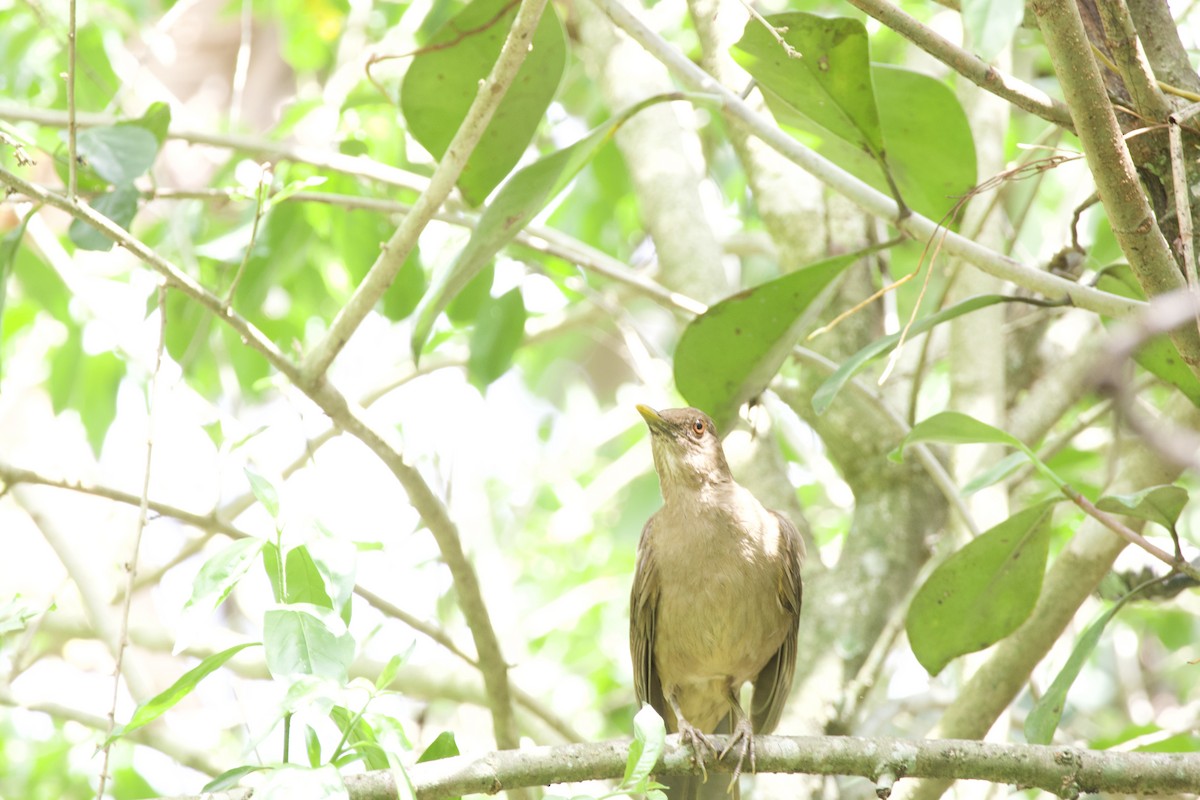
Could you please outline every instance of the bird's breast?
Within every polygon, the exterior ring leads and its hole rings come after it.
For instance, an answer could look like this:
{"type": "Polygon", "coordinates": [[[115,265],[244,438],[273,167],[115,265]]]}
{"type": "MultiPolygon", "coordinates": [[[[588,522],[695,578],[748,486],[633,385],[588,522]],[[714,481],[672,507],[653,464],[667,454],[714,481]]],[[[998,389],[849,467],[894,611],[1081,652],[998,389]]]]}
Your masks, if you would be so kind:
{"type": "Polygon", "coordinates": [[[671,531],[685,535],[656,536],[653,544],[659,581],[654,651],[662,682],[683,685],[718,680],[740,684],[755,677],[779,647],[789,628],[789,619],[780,602],[779,585],[781,570],[778,526],[772,515],[764,510],[748,519],[731,519],[719,513],[674,514],[655,526],[658,531],[671,531]]]}

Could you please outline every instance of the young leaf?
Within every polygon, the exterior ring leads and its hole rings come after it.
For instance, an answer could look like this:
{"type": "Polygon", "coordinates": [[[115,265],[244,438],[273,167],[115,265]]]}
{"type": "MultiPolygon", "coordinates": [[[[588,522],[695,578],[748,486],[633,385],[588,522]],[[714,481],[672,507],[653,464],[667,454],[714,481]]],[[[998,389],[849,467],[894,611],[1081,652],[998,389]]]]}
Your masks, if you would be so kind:
{"type": "Polygon", "coordinates": [[[622,789],[636,791],[644,791],[651,772],[657,764],[665,747],[665,726],[663,720],[650,705],[644,704],[634,717],[634,736],[621,785],[622,789]]]}
{"type": "Polygon", "coordinates": [[[1120,514],[1156,523],[1173,532],[1180,516],[1189,499],[1188,491],[1176,485],[1157,485],[1131,494],[1111,495],[1100,498],[1096,504],[1098,509],[1108,512],[1120,514]]]}
{"type": "Polygon", "coordinates": [[[202,787],[201,793],[215,793],[236,787],[243,776],[268,769],[266,766],[238,766],[222,773],[202,787]]]}
{"type": "Polygon", "coordinates": [[[1030,614],[1038,598],[1046,565],[1050,528],[1050,511],[1054,501],[1047,501],[1022,510],[982,534],[937,567],[914,597],[907,614],[906,627],[913,653],[930,674],[935,675],[956,657],[988,647],[1016,630],[1030,614]]]}
{"type": "Polygon", "coordinates": [[[111,743],[122,736],[132,732],[155,720],[189,694],[207,676],[221,667],[239,652],[249,647],[258,646],[260,642],[252,642],[238,645],[207,657],[181,677],[170,687],[138,707],[127,724],[119,728],[106,740],[105,744],[111,743]]]}
{"type": "Polygon", "coordinates": [[[470,342],[470,355],[468,361],[468,377],[472,384],[482,390],[506,372],[525,335],[526,310],[519,287],[514,288],[485,306],[478,318],[470,342]]]}
{"type": "Polygon", "coordinates": [[[676,347],[674,369],[676,387],[690,405],[707,410],[721,427],[736,414],[740,405],[760,393],[779,370],[801,334],[805,319],[803,313],[831,282],[864,254],[855,253],[818,262],[718,302],[688,324],[676,347]]]}
{"type": "Polygon", "coordinates": [[[278,520],[280,511],[279,499],[277,491],[271,482],[249,466],[245,466],[244,471],[255,497],[264,507],[273,519],[278,520]]]}
{"type": "Polygon", "coordinates": [[[267,611],[264,616],[264,643],[268,668],[274,678],[283,679],[293,675],[314,675],[345,683],[349,664],[354,657],[355,642],[339,618],[327,610],[315,606],[294,604],[284,608],[267,611]]]}
{"type": "Polygon", "coordinates": [[[308,758],[310,767],[318,767],[321,763],[321,747],[319,738],[315,730],[309,725],[305,725],[305,736],[306,754],[308,758]]]}
{"type": "Polygon", "coordinates": [[[285,583],[286,589],[285,602],[289,604],[308,603],[322,608],[333,609],[333,603],[327,592],[324,580],[306,546],[298,546],[289,550],[285,558],[285,583]]]}
{"type": "Polygon", "coordinates": [[[453,731],[442,731],[416,761],[420,763],[452,757],[460,754],[453,731]]]}
{"type": "Polygon", "coordinates": [[[483,212],[465,248],[450,266],[436,275],[429,291],[422,299],[415,314],[411,343],[414,359],[419,358],[437,318],[451,300],[482,270],[491,263],[492,257],[534,218],[575,176],[611,137],[619,126],[635,113],[654,104],[668,100],[679,99],[679,95],[663,95],[649,98],[636,104],[592,131],[574,144],[546,156],[516,172],[504,185],[483,212]]]}
{"type": "Polygon", "coordinates": [[[346,749],[353,750],[369,770],[387,769],[389,765],[387,756],[380,744],[374,729],[361,715],[353,714],[344,707],[336,706],[330,710],[330,717],[336,724],[346,740],[346,749]]]}
{"type": "Polygon", "coordinates": [[[391,657],[377,678],[375,685],[376,690],[381,691],[387,689],[395,678],[404,659],[401,654],[397,654],[391,657]]]}
{"type": "Polygon", "coordinates": [[[1061,718],[1068,691],[1097,644],[1106,626],[1122,605],[1119,601],[1098,617],[1079,638],[1066,663],[1045,692],[1037,701],[1026,719],[1024,731],[1027,742],[1031,744],[1049,744],[1061,718]]]}
{"type": "MultiPolygon", "coordinates": [[[[515,18],[518,4],[503,0],[476,0],[445,23],[413,58],[402,84],[400,96],[401,110],[410,134],[436,158],[442,159],[484,80],[492,69],[515,18]]],[[[543,13],[526,58],[499,105],[457,182],[467,202],[478,206],[517,163],[531,141],[563,75],[566,56],[565,34],[552,6],[548,5],[543,13]]]]}
{"type": "Polygon", "coordinates": [[[263,541],[256,538],[245,538],[234,541],[211,556],[202,566],[193,582],[192,594],[184,605],[184,623],[180,627],[173,653],[177,654],[185,648],[192,629],[201,616],[205,617],[221,605],[241,579],[253,565],[264,545],[263,541]]]}
{"type": "MultiPolygon", "coordinates": [[[[847,382],[871,361],[890,352],[899,342],[901,334],[895,333],[877,340],[864,347],[848,359],[827,379],[818,388],[813,397],[813,408],[819,414],[824,413],[847,382]]],[[[916,321],[908,330],[907,340],[931,329],[937,325],[966,314],[999,303],[1011,301],[1007,297],[996,295],[987,295],[971,298],[928,317],[916,321]]]]}

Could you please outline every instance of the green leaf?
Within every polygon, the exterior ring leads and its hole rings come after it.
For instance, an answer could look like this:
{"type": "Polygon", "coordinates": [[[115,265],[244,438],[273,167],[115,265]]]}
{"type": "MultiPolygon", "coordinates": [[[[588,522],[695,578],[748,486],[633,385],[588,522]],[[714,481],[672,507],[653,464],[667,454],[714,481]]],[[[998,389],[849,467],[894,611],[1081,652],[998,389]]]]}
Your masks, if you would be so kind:
{"type": "Polygon", "coordinates": [[[460,753],[453,731],[442,731],[416,761],[420,763],[443,759],[459,755],[460,753]]]}
{"type": "Polygon", "coordinates": [[[717,303],[687,325],[675,349],[674,374],[677,389],[690,405],[706,410],[723,430],[741,405],[761,392],[782,366],[809,321],[803,313],[834,279],[864,254],[854,253],[814,263],[772,281],[734,295],[717,303]]]}
{"type": "Polygon", "coordinates": [[[354,655],[355,643],[340,619],[330,611],[314,606],[293,604],[284,608],[267,611],[264,616],[264,643],[268,668],[274,678],[283,679],[293,675],[313,675],[346,683],[348,667],[354,655]]]}
{"type": "Polygon", "coordinates": [[[759,20],[751,19],[732,51],[735,59],[765,88],[824,128],[878,158],[882,156],[884,149],[883,135],[871,79],[867,33],[862,23],[850,18],[828,18],[800,11],[767,16],[766,20],[802,57],[792,58],[759,20]]]}
{"type": "Polygon", "coordinates": [[[654,104],[680,98],[677,94],[651,97],[625,110],[571,145],[544,157],[518,171],[508,180],[482,214],[465,248],[448,268],[439,271],[417,309],[411,341],[414,358],[418,358],[428,339],[436,318],[453,298],[486,267],[490,265],[493,257],[557,195],[596,154],[622,124],[635,113],[654,104]]]}
{"type": "Polygon", "coordinates": [[[251,642],[234,646],[204,659],[194,668],[186,673],[170,687],[150,700],[138,706],[128,723],[117,730],[106,740],[107,744],[152,722],[188,695],[207,676],[221,667],[240,651],[261,644],[257,642],[251,642]]]}
{"type": "MultiPolygon", "coordinates": [[[[813,408],[819,414],[824,413],[847,382],[873,360],[890,352],[897,344],[902,336],[899,332],[871,342],[841,364],[837,370],[819,386],[813,397],[813,408]]],[[[910,342],[916,335],[925,332],[939,324],[989,306],[1009,301],[1006,297],[998,295],[985,295],[971,298],[935,314],[918,320],[909,328],[907,338],[910,342]]]]}
{"type": "Polygon", "coordinates": [[[445,307],[446,316],[456,325],[466,325],[474,322],[485,303],[490,302],[495,273],[494,263],[489,262],[457,292],[445,307]]]}
{"type": "Polygon", "coordinates": [[[1025,7],[1024,0],[963,0],[961,14],[967,47],[986,61],[991,61],[1008,46],[1024,17],[1025,7]]]}
{"type": "Polygon", "coordinates": [[[405,319],[416,309],[426,288],[426,279],[418,250],[415,246],[405,261],[392,284],[384,294],[382,304],[382,311],[389,320],[398,321],[405,319]]]}
{"type": "Polygon", "coordinates": [[[150,104],[140,118],[127,124],[142,128],[148,131],[154,136],[159,149],[165,143],[168,133],[171,120],[171,109],[168,103],[157,101],[150,104]]]}
{"type": "Polygon", "coordinates": [[[634,738],[631,744],[624,776],[620,785],[623,790],[642,792],[646,790],[650,775],[660,758],[665,747],[665,724],[658,714],[649,704],[644,704],[634,718],[634,738]]]}
{"type": "Polygon", "coordinates": [[[205,617],[221,605],[241,579],[253,565],[265,543],[261,540],[252,537],[235,540],[208,558],[202,566],[193,582],[192,592],[184,607],[184,623],[179,626],[173,654],[177,654],[186,647],[187,642],[201,616],[205,617]]]}
{"type": "Polygon", "coordinates": [[[988,647],[1016,630],[1029,616],[1038,598],[1046,565],[1050,528],[1050,512],[1054,501],[1047,501],[1022,510],[979,536],[938,566],[917,592],[907,613],[906,628],[914,655],[931,675],[936,675],[955,657],[988,647]]]}
{"type": "Polygon", "coordinates": [[[286,589],[285,602],[289,604],[308,603],[322,608],[333,609],[333,603],[326,590],[325,582],[306,546],[299,546],[288,550],[285,559],[285,583],[286,589]]]}
{"type": "Polygon", "coordinates": [[[404,659],[401,654],[397,654],[391,657],[377,678],[375,685],[376,690],[383,691],[393,682],[404,659]]]}
{"type": "Polygon", "coordinates": [[[26,214],[17,227],[7,233],[0,241],[0,325],[2,325],[7,297],[9,278],[14,273],[17,257],[27,227],[34,214],[26,214]]]}
{"type": "MultiPolygon", "coordinates": [[[[101,214],[123,229],[128,231],[138,208],[139,191],[131,184],[121,184],[95,199],[91,204],[92,209],[101,214]]],[[[112,239],[87,223],[77,219],[72,221],[68,229],[68,236],[77,247],[84,250],[106,252],[115,245],[112,239]]]]}
{"type": "Polygon", "coordinates": [[[249,466],[245,466],[244,471],[253,493],[258,501],[262,504],[272,518],[278,521],[280,513],[280,505],[277,491],[271,482],[249,466]]]}
{"type": "Polygon", "coordinates": [[[472,384],[482,390],[506,372],[511,365],[513,357],[524,339],[524,328],[527,315],[520,289],[516,287],[486,305],[480,313],[471,337],[468,364],[468,377],[472,384]]]}
{"type": "Polygon", "coordinates": [[[306,754],[308,758],[310,767],[318,767],[321,763],[321,747],[319,738],[315,730],[309,725],[305,725],[305,736],[306,754]]]}
{"type": "Polygon", "coordinates": [[[283,604],[285,600],[283,595],[284,589],[282,577],[283,571],[278,547],[273,542],[265,542],[262,549],[264,570],[267,575],[272,588],[272,596],[277,603],[283,604]]]}
{"type": "Polygon", "coordinates": [[[1093,621],[1077,641],[1069,658],[1051,684],[1037,701],[1026,719],[1024,731],[1027,742],[1031,744],[1050,744],[1065,706],[1067,693],[1087,660],[1095,649],[1106,626],[1123,603],[1119,601],[1093,621]]]}
{"type": "Polygon", "coordinates": [[[114,185],[132,184],[134,180],[144,174],[153,164],[158,152],[158,142],[152,132],[138,125],[119,124],[111,126],[87,128],[79,131],[77,135],[77,152],[98,175],[114,185]]]}
{"type": "Polygon", "coordinates": [[[34,607],[23,601],[18,594],[0,604],[0,636],[24,629],[28,620],[37,616],[38,612],[34,607]]]}
{"type": "MultiPolygon", "coordinates": [[[[941,220],[977,182],[977,158],[970,124],[953,90],[943,82],[916,71],[888,65],[873,64],[871,70],[882,127],[887,167],[907,206],[935,220],[941,220]]],[[[883,191],[889,190],[882,175],[873,182],[883,191]]]]}
{"type": "Polygon", "coordinates": [[[343,707],[335,705],[330,712],[330,717],[338,727],[347,741],[347,746],[355,751],[362,759],[367,770],[388,769],[389,764],[387,756],[380,744],[374,729],[362,716],[353,714],[343,707]]]}
{"type": "Polygon", "coordinates": [[[1100,498],[1096,503],[1097,508],[1103,511],[1124,515],[1156,523],[1173,532],[1180,516],[1189,499],[1188,491],[1176,485],[1157,485],[1131,494],[1111,495],[1100,498]]]}
{"type": "Polygon", "coordinates": [[[1024,443],[1002,430],[960,412],[946,411],[934,415],[916,424],[902,442],[901,447],[918,442],[933,442],[955,444],[993,443],[1007,445],[1021,449],[1026,449],[1024,443]]]}
{"type": "MultiPolygon", "coordinates": [[[[483,81],[491,71],[511,27],[519,4],[506,0],[476,0],[441,27],[413,59],[401,86],[400,106],[410,134],[436,158],[442,158],[462,122],[483,81]]],[[[566,63],[565,34],[552,6],[547,4],[530,46],[530,51],[469,159],[457,183],[468,203],[480,205],[492,191],[515,166],[533,138],[539,124],[556,91],[566,63]]]]}
{"type": "Polygon", "coordinates": [[[1013,473],[1022,465],[1028,462],[1028,457],[1025,452],[1019,451],[1009,454],[978,475],[962,487],[962,494],[968,495],[999,482],[1003,480],[1013,473]]]}

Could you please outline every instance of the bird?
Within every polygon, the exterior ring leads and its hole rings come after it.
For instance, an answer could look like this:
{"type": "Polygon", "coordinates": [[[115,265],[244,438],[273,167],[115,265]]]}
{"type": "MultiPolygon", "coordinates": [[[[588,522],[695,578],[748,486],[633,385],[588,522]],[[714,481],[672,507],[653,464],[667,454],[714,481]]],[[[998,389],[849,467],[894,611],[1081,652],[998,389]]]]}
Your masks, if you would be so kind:
{"type": "MultiPolygon", "coordinates": [[[[792,684],[803,590],[801,572],[806,547],[794,524],[785,515],[765,508],[751,492],[734,481],[712,418],[695,408],[657,410],[642,404],[636,407],[649,428],[654,462],[664,503],[646,522],[639,541],[630,604],[630,649],[638,704],[649,704],[660,714],[669,732],[678,732],[706,781],[705,753],[722,759],[737,748],[737,762],[728,791],[734,792],[745,761],[755,770],[753,734],[771,733],[778,724],[792,684]],[[753,684],[751,711],[747,716],[740,703],[740,690],[747,681],[753,684]],[[709,735],[719,730],[732,734],[720,753],[709,735]]],[[[670,800],[695,796],[698,788],[694,775],[669,787],[670,800]]]]}

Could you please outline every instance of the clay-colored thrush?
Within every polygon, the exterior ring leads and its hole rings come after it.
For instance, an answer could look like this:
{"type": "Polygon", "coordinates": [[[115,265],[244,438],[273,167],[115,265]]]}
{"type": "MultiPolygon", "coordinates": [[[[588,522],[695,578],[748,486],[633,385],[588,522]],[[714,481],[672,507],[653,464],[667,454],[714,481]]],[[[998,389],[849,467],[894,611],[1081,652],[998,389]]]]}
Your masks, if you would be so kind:
{"type": "MultiPolygon", "coordinates": [[[[721,757],[738,747],[734,785],[747,755],[754,770],[753,733],[769,733],[777,726],[792,683],[802,596],[801,567],[805,546],[795,526],[782,514],[767,509],[747,490],[734,481],[711,418],[694,408],[657,411],[641,404],[637,408],[649,426],[655,464],[665,505],[648,520],[641,537],[631,598],[630,642],[636,695],[640,703],[649,703],[663,718],[669,732],[678,731],[703,770],[704,751],[717,755],[717,748],[707,735],[720,729],[733,734],[721,757]],[[738,696],[746,681],[754,682],[751,715],[745,715],[738,696]]],[[[670,793],[677,797],[695,793],[694,778],[691,789],[670,793]]]]}

